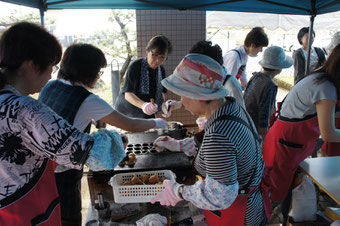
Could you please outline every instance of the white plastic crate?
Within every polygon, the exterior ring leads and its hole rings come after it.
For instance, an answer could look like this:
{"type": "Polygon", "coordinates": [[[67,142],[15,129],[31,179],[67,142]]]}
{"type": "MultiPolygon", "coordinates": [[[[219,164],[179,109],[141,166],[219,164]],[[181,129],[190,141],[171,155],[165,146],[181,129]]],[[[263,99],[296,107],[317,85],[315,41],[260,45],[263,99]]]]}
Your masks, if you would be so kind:
{"type": "Polygon", "coordinates": [[[113,187],[114,201],[117,203],[142,203],[149,202],[153,198],[159,193],[165,189],[164,184],[141,185],[121,185],[127,181],[131,181],[134,175],[135,175],[141,179],[142,174],[146,174],[150,177],[156,173],[159,178],[163,178],[171,180],[176,180],[176,175],[170,170],[159,170],[157,171],[135,172],[117,174],[110,179],[109,184],[113,187]]]}

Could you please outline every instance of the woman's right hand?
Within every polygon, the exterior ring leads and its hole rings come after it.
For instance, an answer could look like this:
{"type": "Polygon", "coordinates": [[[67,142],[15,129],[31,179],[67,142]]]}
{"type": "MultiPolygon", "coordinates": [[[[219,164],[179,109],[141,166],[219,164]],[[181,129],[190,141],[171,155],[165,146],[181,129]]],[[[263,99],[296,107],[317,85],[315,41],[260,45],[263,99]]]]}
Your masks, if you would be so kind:
{"type": "Polygon", "coordinates": [[[168,136],[159,136],[153,143],[154,146],[157,151],[160,152],[164,151],[166,149],[175,152],[183,152],[188,156],[195,156],[197,153],[195,145],[194,137],[177,140],[168,136]]]}
{"type": "Polygon", "coordinates": [[[154,146],[157,151],[160,152],[165,151],[163,150],[167,149],[171,151],[178,152],[180,151],[180,145],[178,140],[175,140],[175,139],[168,136],[161,136],[157,138],[153,143],[154,146]]]}
{"type": "Polygon", "coordinates": [[[158,106],[157,104],[153,104],[150,102],[145,102],[142,106],[142,110],[145,114],[150,115],[155,114],[158,110],[158,106]]]}

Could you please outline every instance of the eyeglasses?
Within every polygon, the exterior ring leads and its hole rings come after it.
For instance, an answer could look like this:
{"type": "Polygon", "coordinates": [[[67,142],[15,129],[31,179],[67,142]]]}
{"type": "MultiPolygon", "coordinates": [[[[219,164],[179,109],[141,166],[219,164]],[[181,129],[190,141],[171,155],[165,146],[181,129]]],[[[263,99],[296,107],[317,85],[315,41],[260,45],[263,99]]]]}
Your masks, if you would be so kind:
{"type": "Polygon", "coordinates": [[[163,55],[156,54],[151,51],[150,50],[151,54],[152,57],[161,61],[165,61],[167,58],[167,56],[163,55]]]}
{"type": "Polygon", "coordinates": [[[57,72],[59,70],[59,66],[55,65],[52,67],[52,72],[53,74],[57,72]]]}
{"type": "Polygon", "coordinates": [[[103,75],[104,71],[99,71],[98,74],[99,77],[103,75]]]}

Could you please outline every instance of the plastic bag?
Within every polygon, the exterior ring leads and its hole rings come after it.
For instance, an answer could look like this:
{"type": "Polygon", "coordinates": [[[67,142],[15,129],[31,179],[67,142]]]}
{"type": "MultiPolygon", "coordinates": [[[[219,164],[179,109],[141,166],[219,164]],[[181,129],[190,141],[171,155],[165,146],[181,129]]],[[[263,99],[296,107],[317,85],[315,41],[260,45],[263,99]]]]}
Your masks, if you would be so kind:
{"type": "Polygon", "coordinates": [[[167,225],[167,218],[159,214],[149,214],[140,219],[141,220],[136,221],[137,226],[163,226],[167,225]]]}
{"type": "Polygon", "coordinates": [[[292,207],[289,213],[289,216],[293,218],[294,222],[311,221],[315,221],[317,218],[316,214],[317,210],[317,200],[315,188],[313,183],[311,179],[306,175],[302,173],[301,172],[298,176],[302,177],[302,182],[296,187],[292,190],[292,207]]]}

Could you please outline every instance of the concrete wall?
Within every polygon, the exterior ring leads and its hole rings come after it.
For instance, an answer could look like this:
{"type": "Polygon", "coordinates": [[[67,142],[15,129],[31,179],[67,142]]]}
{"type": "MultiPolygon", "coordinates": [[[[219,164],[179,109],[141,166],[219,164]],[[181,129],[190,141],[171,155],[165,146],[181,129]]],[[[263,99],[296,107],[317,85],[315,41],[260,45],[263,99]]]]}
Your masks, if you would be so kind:
{"type": "MultiPolygon", "coordinates": [[[[145,57],[146,54],[145,49],[148,41],[155,35],[162,34],[169,38],[173,46],[173,51],[169,56],[167,60],[163,65],[165,68],[167,76],[171,74],[180,61],[189,51],[194,44],[199,41],[206,39],[206,15],[205,11],[189,11],[167,10],[136,10],[137,34],[137,39],[138,57],[145,57]]],[[[191,115],[187,110],[176,110],[173,114],[167,121],[179,121],[186,125],[189,124],[194,124],[197,117],[191,115]]],[[[170,92],[168,92],[165,99],[174,99],[179,100],[178,96],[170,92]]]]}

